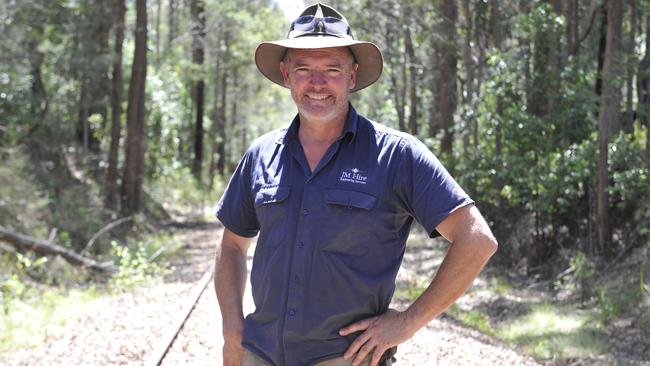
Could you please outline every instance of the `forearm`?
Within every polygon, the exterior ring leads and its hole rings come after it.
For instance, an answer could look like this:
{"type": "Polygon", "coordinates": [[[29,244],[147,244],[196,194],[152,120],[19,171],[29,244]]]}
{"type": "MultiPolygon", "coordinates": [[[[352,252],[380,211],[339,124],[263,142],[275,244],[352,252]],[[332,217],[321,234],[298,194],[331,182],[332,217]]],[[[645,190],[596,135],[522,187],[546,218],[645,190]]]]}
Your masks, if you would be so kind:
{"type": "Polygon", "coordinates": [[[415,332],[424,326],[430,321],[441,314],[461,296],[471,285],[489,259],[494,253],[496,249],[496,243],[492,237],[470,237],[460,239],[451,244],[447,254],[434,278],[428,287],[414,303],[406,310],[405,315],[409,327],[415,332]]]}
{"type": "Polygon", "coordinates": [[[224,240],[218,247],[216,252],[215,267],[214,285],[222,316],[223,328],[223,335],[226,340],[232,337],[241,337],[243,330],[243,299],[246,281],[247,268],[246,267],[246,254],[239,248],[229,244],[224,240]]]}

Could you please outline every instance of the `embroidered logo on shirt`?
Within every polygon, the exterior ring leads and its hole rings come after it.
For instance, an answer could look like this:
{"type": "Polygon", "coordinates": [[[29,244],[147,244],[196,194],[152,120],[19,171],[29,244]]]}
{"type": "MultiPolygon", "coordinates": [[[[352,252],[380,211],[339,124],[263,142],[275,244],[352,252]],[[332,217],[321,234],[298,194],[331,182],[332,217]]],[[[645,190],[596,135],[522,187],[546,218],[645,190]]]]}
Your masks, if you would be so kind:
{"type": "Polygon", "coordinates": [[[345,169],[342,173],[339,180],[341,182],[348,182],[358,184],[363,184],[363,185],[367,184],[367,175],[362,171],[356,168],[350,169],[345,169]]]}

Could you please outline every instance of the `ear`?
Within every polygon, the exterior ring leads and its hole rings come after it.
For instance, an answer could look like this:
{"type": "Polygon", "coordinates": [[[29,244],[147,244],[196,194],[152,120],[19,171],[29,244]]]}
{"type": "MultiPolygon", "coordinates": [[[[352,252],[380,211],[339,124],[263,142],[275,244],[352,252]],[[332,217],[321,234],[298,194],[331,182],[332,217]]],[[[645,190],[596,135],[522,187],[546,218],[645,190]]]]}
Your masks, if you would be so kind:
{"type": "Polygon", "coordinates": [[[281,61],[279,66],[283,77],[284,84],[286,87],[290,87],[289,78],[289,74],[287,65],[283,62],[285,61],[281,61]]]}
{"type": "Polygon", "coordinates": [[[353,67],[350,75],[349,84],[349,90],[352,90],[356,85],[357,80],[356,78],[359,65],[355,63],[353,67]]]}

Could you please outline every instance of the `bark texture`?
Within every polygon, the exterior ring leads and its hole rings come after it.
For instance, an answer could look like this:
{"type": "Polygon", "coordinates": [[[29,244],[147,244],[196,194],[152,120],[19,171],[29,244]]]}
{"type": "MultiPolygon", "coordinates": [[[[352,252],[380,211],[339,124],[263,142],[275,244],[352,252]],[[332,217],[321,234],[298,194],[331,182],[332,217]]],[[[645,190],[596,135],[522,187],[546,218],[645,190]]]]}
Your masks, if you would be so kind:
{"type": "Polygon", "coordinates": [[[122,211],[127,215],[140,210],[142,201],[142,188],[144,176],[145,134],[146,127],[145,114],[145,91],[147,60],[147,17],[146,0],[136,0],[136,13],[135,46],[129,91],[129,100],[127,110],[127,138],[125,147],[126,155],[122,188],[122,211]]]}
{"type": "Polygon", "coordinates": [[[605,56],[603,70],[603,90],[600,100],[600,105],[598,121],[599,132],[598,188],[597,193],[598,237],[599,248],[602,253],[610,252],[611,236],[609,224],[609,200],[608,189],[609,185],[608,164],[608,147],[611,131],[611,127],[620,121],[621,84],[618,77],[621,73],[621,48],[623,3],[618,0],[609,0],[607,4],[608,24],[605,56]]]}

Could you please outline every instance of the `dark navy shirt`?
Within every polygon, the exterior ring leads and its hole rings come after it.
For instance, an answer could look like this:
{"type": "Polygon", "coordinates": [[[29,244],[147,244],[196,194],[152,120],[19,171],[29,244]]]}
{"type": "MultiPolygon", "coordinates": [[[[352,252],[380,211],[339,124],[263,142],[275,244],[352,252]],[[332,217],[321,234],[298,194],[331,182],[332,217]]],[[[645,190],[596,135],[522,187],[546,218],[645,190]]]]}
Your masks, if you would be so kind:
{"type": "Polygon", "coordinates": [[[358,334],[342,337],[337,332],[343,327],[364,318],[384,313],[388,309],[395,287],[395,279],[402,260],[411,224],[415,218],[434,237],[437,225],[455,210],[473,202],[429,150],[415,138],[360,117],[351,105],[343,133],[327,151],[312,173],[298,139],[299,117],[295,118],[289,127],[271,132],[257,139],[243,157],[218,205],[217,216],[228,229],[241,236],[252,237],[259,234],[251,272],[252,292],[256,310],[245,318],[243,346],[275,366],[306,366],[341,356],[358,334]]]}

